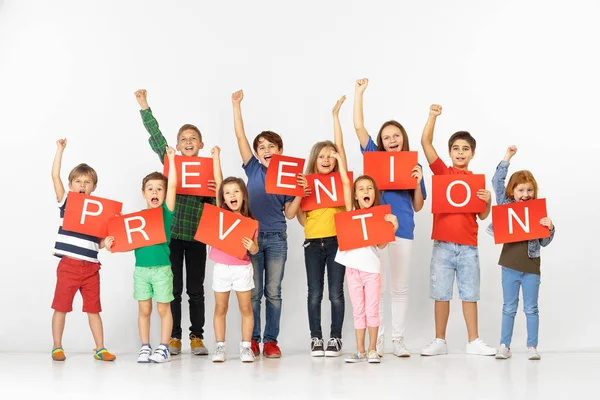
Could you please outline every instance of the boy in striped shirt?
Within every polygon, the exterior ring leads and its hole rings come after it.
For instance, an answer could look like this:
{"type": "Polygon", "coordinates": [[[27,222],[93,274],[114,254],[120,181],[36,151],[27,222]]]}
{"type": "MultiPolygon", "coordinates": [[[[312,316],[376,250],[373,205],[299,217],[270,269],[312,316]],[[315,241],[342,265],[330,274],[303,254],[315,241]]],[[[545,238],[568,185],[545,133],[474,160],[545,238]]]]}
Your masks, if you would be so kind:
{"type": "MultiPolygon", "coordinates": [[[[104,239],[65,230],[62,227],[64,214],[68,197],[68,193],[65,189],[60,176],[62,155],[67,143],[67,139],[59,139],[52,169],[52,179],[60,211],[61,222],[59,227],[57,240],[54,249],[54,255],[60,258],[57,270],[57,280],[52,307],[55,311],[52,320],[52,331],[54,343],[52,353],[52,359],[56,361],[62,361],[66,359],[62,346],[62,338],[65,324],[66,314],[72,310],[73,297],[80,290],[83,300],[83,312],[87,312],[90,327],[96,345],[94,359],[112,362],[116,357],[107,351],[104,346],[103,329],[101,317],[100,284],[98,253],[99,249],[104,247],[104,239]]],[[[85,164],[79,164],[69,174],[69,190],[89,195],[95,190],[97,183],[97,175],[94,169],[85,164]]]]}

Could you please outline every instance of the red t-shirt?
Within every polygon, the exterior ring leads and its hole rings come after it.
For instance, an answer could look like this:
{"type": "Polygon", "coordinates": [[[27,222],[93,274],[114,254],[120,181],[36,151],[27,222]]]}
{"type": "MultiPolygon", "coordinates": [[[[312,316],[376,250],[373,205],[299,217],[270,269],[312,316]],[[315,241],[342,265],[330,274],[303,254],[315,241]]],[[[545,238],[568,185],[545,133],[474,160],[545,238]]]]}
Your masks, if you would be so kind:
{"type": "MultiPolygon", "coordinates": [[[[432,239],[447,242],[465,245],[478,246],[478,224],[476,218],[476,213],[442,213],[433,215],[433,222],[432,239]]],[[[435,175],[469,175],[473,172],[461,170],[453,167],[447,167],[443,161],[438,157],[429,167],[435,175]]]]}

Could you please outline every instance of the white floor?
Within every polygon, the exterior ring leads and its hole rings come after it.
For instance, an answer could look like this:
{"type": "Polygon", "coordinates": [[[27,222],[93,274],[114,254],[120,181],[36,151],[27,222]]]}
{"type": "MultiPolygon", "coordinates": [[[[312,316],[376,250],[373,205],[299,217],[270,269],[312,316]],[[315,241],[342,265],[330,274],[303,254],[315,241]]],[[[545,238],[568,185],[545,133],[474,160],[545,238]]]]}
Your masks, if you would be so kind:
{"type": "Polygon", "coordinates": [[[262,399],[280,398],[287,399],[346,399],[350,398],[439,399],[566,399],[593,398],[600,369],[600,353],[542,353],[542,361],[528,361],[525,353],[513,354],[513,358],[505,361],[496,360],[492,357],[468,356],[461,354],[424,358],[418,355],[403,360],[387,353],[381,364],[344,364],[342,358],[312,358],[306,354],[287,354],[278,360],[260,358],[253,364],[243,364],[232,353],[224,364],[212,364],[207,357],[184,354],[175,356],[169,364],[136,364],[136,354],[119,354],[116,362],[103,362],[94,360],[91,354],[67,354],[68,358],[65,362],[53,362],[48,354],[30,353],[2,353],[0,357],[0,398],[87,399],[105,398],[114,399],[231,399],[235,398],[262,399]]]}

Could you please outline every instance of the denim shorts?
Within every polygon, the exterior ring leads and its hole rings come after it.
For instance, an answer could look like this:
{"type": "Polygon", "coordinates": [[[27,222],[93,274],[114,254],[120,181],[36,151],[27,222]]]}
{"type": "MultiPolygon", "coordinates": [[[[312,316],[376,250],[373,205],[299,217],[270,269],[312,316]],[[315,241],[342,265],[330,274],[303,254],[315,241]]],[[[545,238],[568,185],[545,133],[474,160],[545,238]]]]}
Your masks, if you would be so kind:
{"type": "Polygon", "coordinates": [[[463,245],[435,240],[434,242],[431,262],[430,267],[430,297],[435,300],[440,301],[448,301],[452,299],[455,273],[457,278],[457,283],[460,299],[467,302],[477,302],[480,298],[480,272],[478,250],[477,246],[463,245]]]}

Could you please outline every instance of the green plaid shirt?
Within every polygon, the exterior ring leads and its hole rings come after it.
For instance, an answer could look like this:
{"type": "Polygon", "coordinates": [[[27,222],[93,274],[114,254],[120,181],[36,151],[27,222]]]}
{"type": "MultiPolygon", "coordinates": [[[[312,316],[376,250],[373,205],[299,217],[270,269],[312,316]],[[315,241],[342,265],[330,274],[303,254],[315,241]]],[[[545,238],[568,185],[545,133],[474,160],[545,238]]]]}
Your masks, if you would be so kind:
{"type": "MultiPolygon", "coordinates": [[[[176,205],[174,217],[171,230],[173,239],[192,241],[197,230],[205,202],[215,205],[215,198],[198,196],[182,195],[176,195],[176,205]]],[[[150,135],[148,141],[152,149],[159,157],[162,164],[166,153],[167,141],[160,131],[158,123],[152,113],[151,109],[140,110],[143,123],[147,131],[150,135]]]]}

